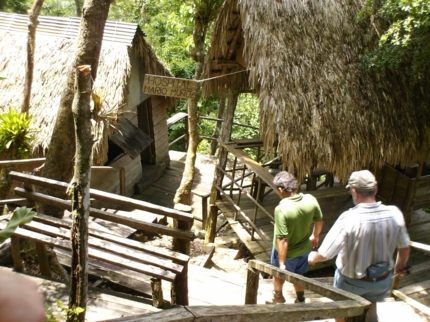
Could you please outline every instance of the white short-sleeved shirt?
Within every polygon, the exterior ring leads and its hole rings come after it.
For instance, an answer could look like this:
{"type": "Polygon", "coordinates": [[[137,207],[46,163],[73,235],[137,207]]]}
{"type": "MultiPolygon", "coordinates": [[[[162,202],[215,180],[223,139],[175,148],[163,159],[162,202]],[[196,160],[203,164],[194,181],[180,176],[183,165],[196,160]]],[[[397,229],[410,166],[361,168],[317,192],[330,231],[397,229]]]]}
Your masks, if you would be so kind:
{"type": "Polygon", "coordinates": [[[380,201],[375,203],[361,203],[341,214],[341,215],[327,234],[321,246],[318,251],[324,257],[330,259],[337,255],[336,265],[341,274],[351,278],[359,279],[366,276],[366,269],[372,264],[382,262],[388,262],[389,269],[394,268],[394,263],[393,254],[396,248],[404,248],[409,246],[409,238],[402,213],[396,206],[390,206],[382,205],[380,201]]]}

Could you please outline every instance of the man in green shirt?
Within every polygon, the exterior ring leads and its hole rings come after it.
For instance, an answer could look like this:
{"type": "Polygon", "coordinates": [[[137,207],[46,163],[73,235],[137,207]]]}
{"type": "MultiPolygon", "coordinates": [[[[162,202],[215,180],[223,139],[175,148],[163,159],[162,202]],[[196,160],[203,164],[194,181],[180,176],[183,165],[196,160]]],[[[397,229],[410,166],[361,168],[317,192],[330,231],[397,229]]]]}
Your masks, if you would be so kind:
{"type": "MultiPolygon", "coordinates": [[[[323,227],[322,214],[320,207],[316,199],[312,195],[308,194],[297,193],[298,187],[298,181],[293,175],[283,170],[275,176],[273,182],[277,188],[282,200],[274,210],[275,223],[273,245],[271,260],[271,264],[285,270],[299,274],[303,274],[307,272],[308,266],[308,255],[312,249],[318,247],[320,233],[323,227]],[[310,233],[310,227],[314,222],[312,236],[310,233]]],[[[274,277],[274,290],[272,299],[266,302],[266,304],[284,303],[285,299],[282,293],[282,288],[285,281],[274,277]]],[[[294,285],[296,296],[295,303],[305,302],[304,289],[298,285],[294,285]]]]}

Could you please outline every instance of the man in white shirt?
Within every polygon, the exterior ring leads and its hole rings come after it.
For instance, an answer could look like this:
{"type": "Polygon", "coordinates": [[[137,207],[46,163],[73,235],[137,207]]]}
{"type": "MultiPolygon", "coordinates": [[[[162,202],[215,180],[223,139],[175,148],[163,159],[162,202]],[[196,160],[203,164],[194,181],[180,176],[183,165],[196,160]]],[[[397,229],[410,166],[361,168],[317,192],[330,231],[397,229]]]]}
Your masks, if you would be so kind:
{"type": "MultiPolygon", "coordinates": [[[[310,253],[308,259],[310,265],[330,259],[337,255],[336,264],[337,268],[334,279],[334,286],[361,296],[371,302],[369,311],[368,321],[373,322],[377,321],[376,302],[382,301],[388,294],[390,290],[393,273],[404,275],[406,270],[406,263],[409,257],[409,237],[406,230],[403,214],[397,207],[382,205],[381,202],[376,202],[377,184],[376,179],[369,170],[355,171],[350,176],[347,187],[350,188],[355,206],[342,214],[327,234],[319,250],[310,253]],[[392,259],[396,248],[398,249],[396,262],[392,259]]],[[[342,319],[336,319],[337,322],[345,321],[342,319]]]]}

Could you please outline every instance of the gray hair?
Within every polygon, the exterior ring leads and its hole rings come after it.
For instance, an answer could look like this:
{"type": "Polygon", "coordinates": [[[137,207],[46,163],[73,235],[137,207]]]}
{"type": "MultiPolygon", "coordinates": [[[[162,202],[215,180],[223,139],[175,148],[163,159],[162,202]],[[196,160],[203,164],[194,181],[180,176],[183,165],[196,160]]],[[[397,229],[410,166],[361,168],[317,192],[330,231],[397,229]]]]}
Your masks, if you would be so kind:
{"type": "Polygon", "coordinates": [[[273,180],[273,184],[278,188],[280,188],[284,191],[286,192],[290,192],[297,191],[298,187],[298,182],[296,178],[293,175],[286,171],[281,171],[283,172],[280,172],[275,176],[273,180]]]}

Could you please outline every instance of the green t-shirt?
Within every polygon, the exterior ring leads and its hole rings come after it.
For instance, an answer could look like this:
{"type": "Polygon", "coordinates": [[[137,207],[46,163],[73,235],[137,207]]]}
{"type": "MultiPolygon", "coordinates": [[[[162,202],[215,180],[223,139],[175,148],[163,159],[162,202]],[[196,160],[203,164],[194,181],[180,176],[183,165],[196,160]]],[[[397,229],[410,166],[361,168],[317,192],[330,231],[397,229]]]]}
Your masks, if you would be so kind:
{"type": "Polygon", "coordinates": [[[288,238],[288,243],[287,258],[295,258],[305,253],[310,250],[312,246],[309,239],[311,232],[310,228],[312,223],[313,222],[322,220],[322,213],[319,205],[315,197],[309,194],[300,193],[292,197],[282,199],[274,211],[275,222],[273,246],[278,252],[277,239],[280,238],[288,238]]]}

